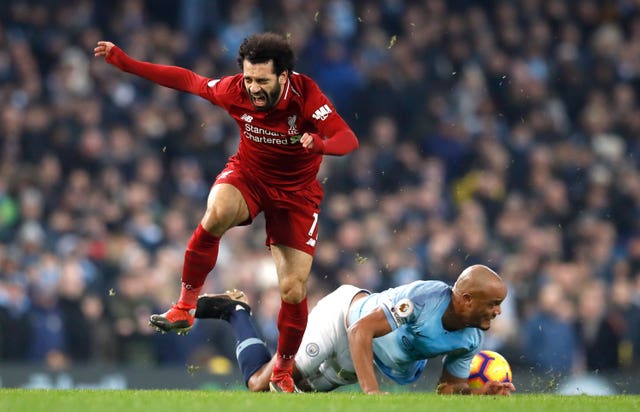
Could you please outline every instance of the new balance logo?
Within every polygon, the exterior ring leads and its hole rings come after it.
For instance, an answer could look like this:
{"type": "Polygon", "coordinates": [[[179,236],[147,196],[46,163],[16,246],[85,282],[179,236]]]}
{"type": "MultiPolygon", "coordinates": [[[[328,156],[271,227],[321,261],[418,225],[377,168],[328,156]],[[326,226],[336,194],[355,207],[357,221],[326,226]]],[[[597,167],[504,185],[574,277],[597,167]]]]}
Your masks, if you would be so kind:
{"type": "Polygon", "coordinates": [[[249,115],[245,113],[241,116],[241,120],[242,120],[248,123],[251,123],[253,119],[253,116],[249,115]]]}
{"type": "Polygon", "coordinates": [[[325,104],[316,110],[312,116],[314,119],[319,120],[325,120],[332,111],[327,104],[325,104]]]}
{"type": "Polygon", "coordinates": [[[311,238],[305,243],[308,245],[312,247],[315,247],[316,243],[316,240],[311,238]]]}

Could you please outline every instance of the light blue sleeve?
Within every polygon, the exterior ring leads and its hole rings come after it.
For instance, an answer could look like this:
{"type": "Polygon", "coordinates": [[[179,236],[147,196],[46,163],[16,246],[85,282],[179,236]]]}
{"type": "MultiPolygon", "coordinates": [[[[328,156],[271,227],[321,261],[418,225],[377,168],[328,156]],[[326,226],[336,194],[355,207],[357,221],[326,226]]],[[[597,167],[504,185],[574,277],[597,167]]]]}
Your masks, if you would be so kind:
{"type": "Polygon", "coordinates": [[[464,379],[468,378],[472,360],[474,357],[481,349],[483,340],[483,335],[481,331],[479,343],[472,351],[459,355],[448,355],[444,357],[443,366],[450,374],[456,377],[464,379]]]}

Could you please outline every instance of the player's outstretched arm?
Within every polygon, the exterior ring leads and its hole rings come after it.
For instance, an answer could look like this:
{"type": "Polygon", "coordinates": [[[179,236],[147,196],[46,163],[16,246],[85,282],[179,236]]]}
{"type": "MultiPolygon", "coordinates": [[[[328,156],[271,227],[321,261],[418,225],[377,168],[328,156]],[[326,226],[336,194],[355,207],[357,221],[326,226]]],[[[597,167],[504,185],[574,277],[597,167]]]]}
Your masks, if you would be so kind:
{"type": "Polygon", "coordinates": [[[358,148],[359,144],[357,138],[351,129],[343,122],[344,126],[333,133],[330,138],[325,140],[318,134],[305,133],[302,137],[300,142],[304,148],[313,152],[328,155],[334,155],[339,156],[347,154],[358,148]]]}
{"type": "Polygon", "coordinates": [[[94,57],[104,57],[107,62],[115,66],[121,70],[141,77],[166,87],[198,95],[203,94],[209,79],[199,75],[187,69],[175,66],[170,66],[144,62],[132,58],[113,43],[108,41],[98,41],[94,51],[94,57]]]}
{"type": "Polygon", "coordinates": [[[512,391],[516,391],[514,385],[510,382],[505,383],[496,381],[489,381],[479,388],[470,388],[466,379],[455,377],[445,370],[443,370],[439,383],[436,390],[438,394],[446,395],[449,394],[474,395],[510,395],[512,391]]]}
{"type": "Polygon", "coordinates": [[[373,356],[373,338],[384,335],[391,332],[391,328],[382,309],[376,309],[348,328],[348,337],[351,355],[359,383],[364,393],[369,394],[376,394],[385,393],[380,391],[374,369],[373,356]]]}

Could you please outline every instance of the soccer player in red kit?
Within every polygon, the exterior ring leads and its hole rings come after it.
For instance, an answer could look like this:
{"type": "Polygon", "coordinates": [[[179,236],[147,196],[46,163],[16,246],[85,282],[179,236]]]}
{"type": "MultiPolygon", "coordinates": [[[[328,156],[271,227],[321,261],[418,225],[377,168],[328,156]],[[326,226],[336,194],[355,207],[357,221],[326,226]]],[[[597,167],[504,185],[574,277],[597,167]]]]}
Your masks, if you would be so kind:
{"type": "Polygon", "coordinates": [[[230,157],[224,170],[216,177],[209,194],[205,213],[190,239],[185,252],[181,293],[178,302],[165,313],[152,315],[150,323],[162,331],[186,332],[192,327],[197,300],[207,276],[215,267],[221,235],[234,226],[250,224],[258,213],[264,212],[266,224],[266,244],[270,249],[276,268],[282,302],[278,318],[277,360],[271,379],[271,390],[281,392],[292,392],[296,389],[291,376],[293,361],[306,327],[308,312],[306,297],[306,287],[317,239],[319,206],[324,194],[317,175],[323,155],[344,155],[359,147],[356,136],[312,79],[294,71],[294,54],[285,37],[272,33],[261,33],[246,38],[240,46],[237,61],[243,73],[219,78],[207,78],[180,67],[154,64],[133,59],[111,42],[99,41],[94,50],[94,56],[104,56],[106,61],[120,69],[164,86],[197,95],[226,110],[240,128],[240,141],[237,153],[230,157]]]}

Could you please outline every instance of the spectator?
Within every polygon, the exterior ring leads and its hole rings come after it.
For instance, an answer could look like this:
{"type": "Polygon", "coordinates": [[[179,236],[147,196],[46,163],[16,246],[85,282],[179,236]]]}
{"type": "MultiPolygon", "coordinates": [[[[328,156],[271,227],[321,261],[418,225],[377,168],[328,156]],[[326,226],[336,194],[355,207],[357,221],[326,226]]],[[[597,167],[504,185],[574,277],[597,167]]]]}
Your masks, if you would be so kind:
{"type": "Polygon", "coordinates": [[[578,338],[573,329],[574,310],[564,291],[558,283],[548,283],[541,288],[539,296],[539,308],[525,322],[523,329],[523,353],[535,373],[558,377],[566,377],[570,375],[574,367],[574,360],[578,338]]]}
{"type": "Polygon", "coordinates": [[[617,369],[620,364],[618,351],[614,348],[619,348],[622,340],[622,330],[615,322],[614,318],[610,316],[609,310],[606,306],[606,287],[601,280],[595,280],[583,286],[578,298],[578,308],[576,320],[577,335],[581,344],[586,370],[596,372],[606,372],[617,369]]]}

